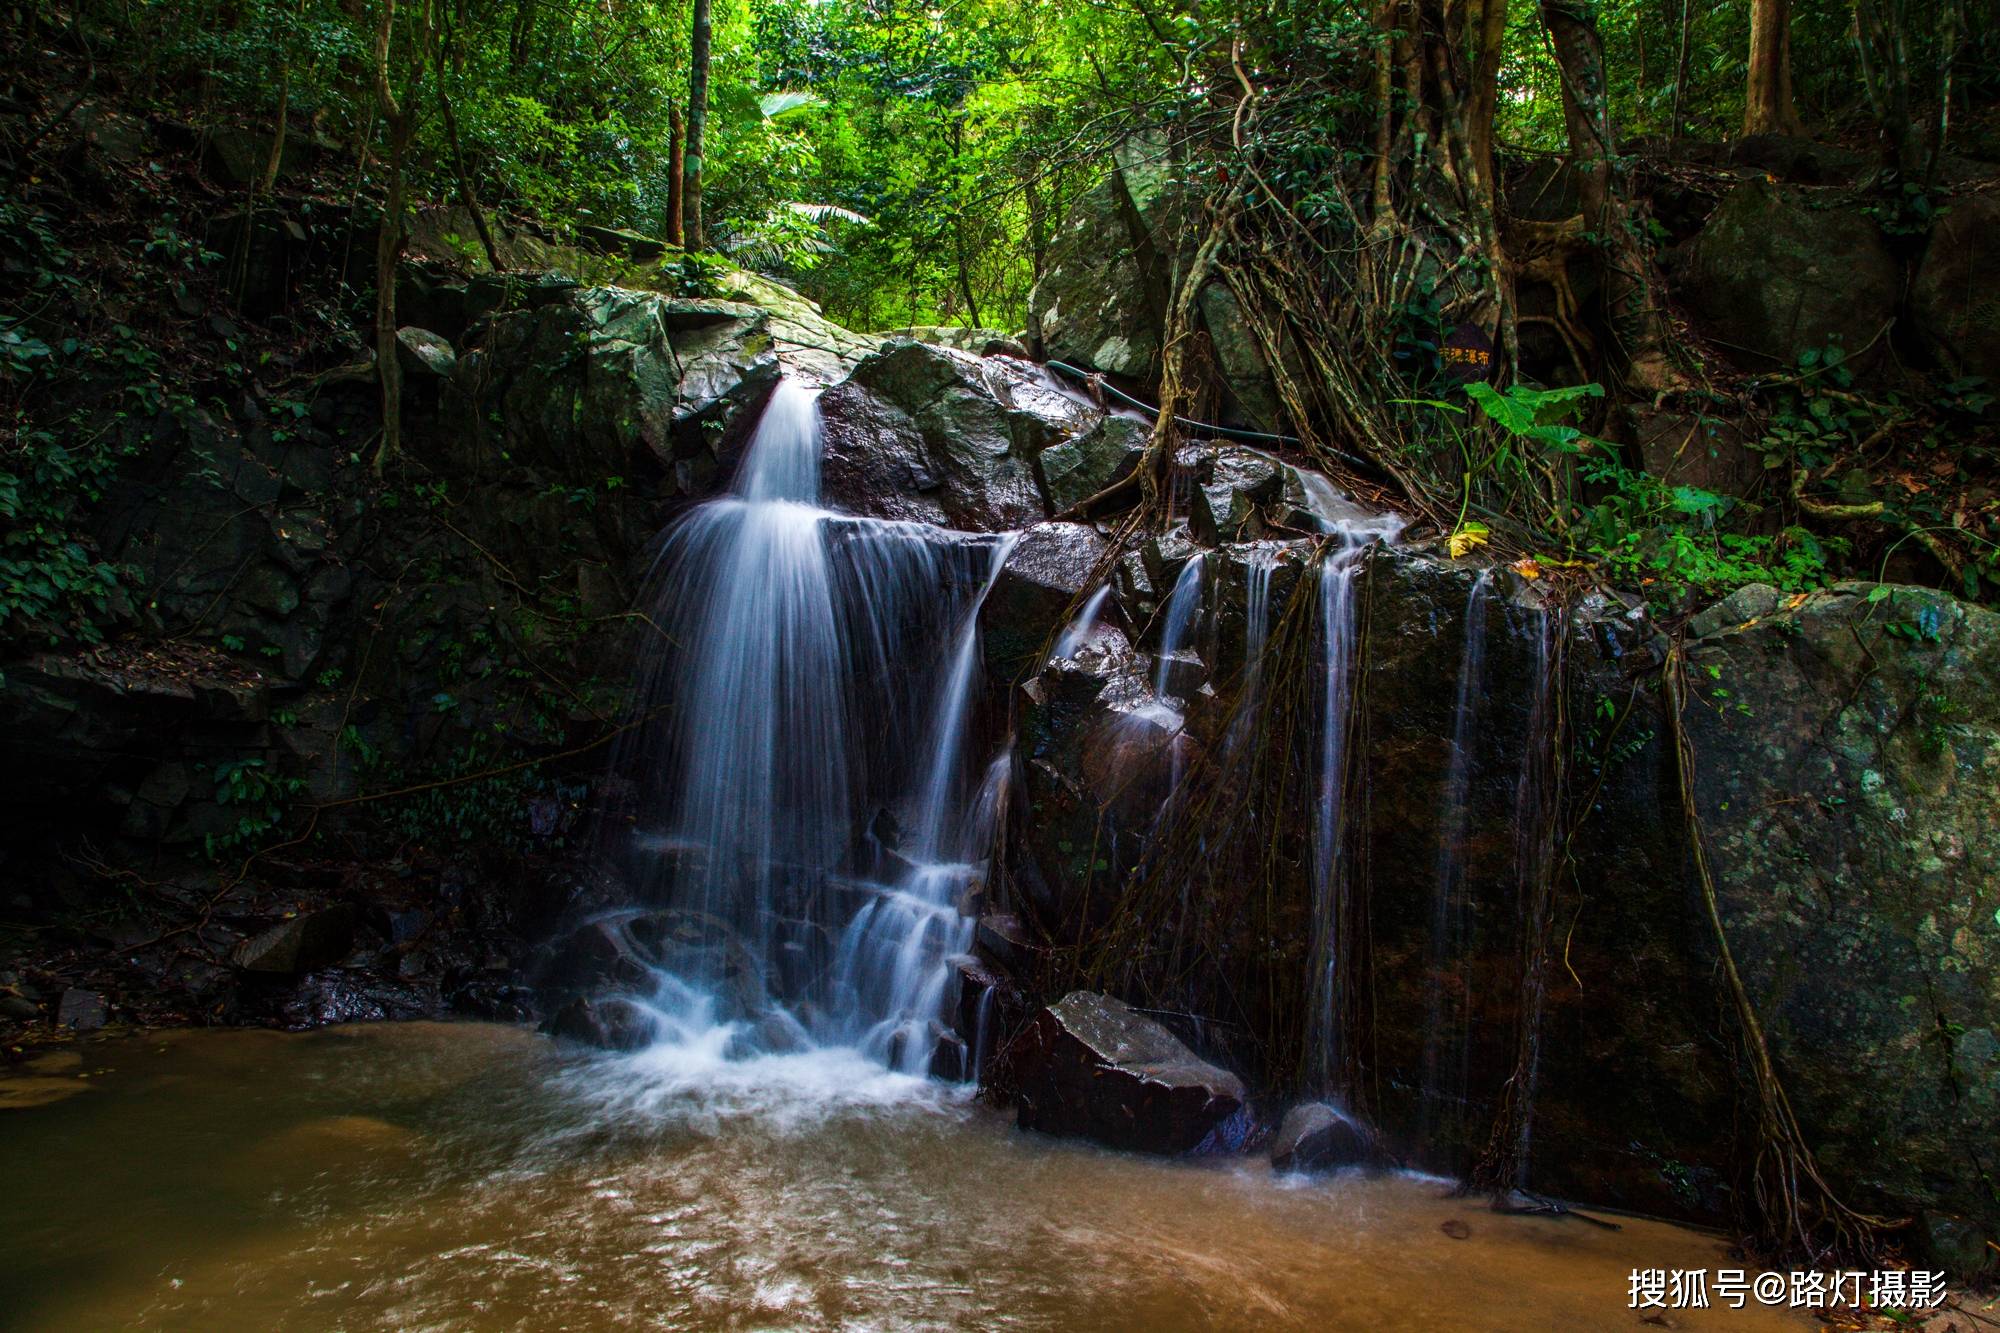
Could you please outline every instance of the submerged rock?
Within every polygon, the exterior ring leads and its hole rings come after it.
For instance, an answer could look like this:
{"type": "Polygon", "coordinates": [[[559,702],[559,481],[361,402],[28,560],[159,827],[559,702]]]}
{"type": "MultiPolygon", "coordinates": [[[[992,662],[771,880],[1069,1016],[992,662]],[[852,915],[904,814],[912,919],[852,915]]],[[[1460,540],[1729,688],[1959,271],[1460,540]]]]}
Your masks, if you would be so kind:
{"type": "Polygon", "coordinates": [[[232,961],[244,971],[299,975],[339,962],[352,948],[356,916],[351,904],[338,904],[318,911],[289,919],[237,945],[232,961]]]}
{"type": "Polygon", "coordinates": [[[1039,1013],[1001,1056],[1011,1076],[1019,1127],[1058,1136],[1083,1137],[1115,1148],[1166,1155],[1233,1150],[1246,1138],[1250,1123],[1245,1087],[1237,1076],[1204,1061],[1157,1022],[1104,995],[1077,990],[1039,1013]]]}
{"type": "Polygon", "coordinates": [[[1379,1154],[1375,1136],[1366,1125],[1334,1106],[1322,1101],[1297,1105],[1287,1113],[1271,1145],[1272,1168],[1282,1172],[1315,1172],[1367,1164],[1379,1154]]]}
{"type": "Polygon", "coordinates": [[[653,1041],[654,1025],[650,1017],[630,1001],[616,997],[593,1000],[579,995],[544,1022],[540,1030],[552,1036],[607,1050],[630,1051],[641,1049],[653,1041]]]}

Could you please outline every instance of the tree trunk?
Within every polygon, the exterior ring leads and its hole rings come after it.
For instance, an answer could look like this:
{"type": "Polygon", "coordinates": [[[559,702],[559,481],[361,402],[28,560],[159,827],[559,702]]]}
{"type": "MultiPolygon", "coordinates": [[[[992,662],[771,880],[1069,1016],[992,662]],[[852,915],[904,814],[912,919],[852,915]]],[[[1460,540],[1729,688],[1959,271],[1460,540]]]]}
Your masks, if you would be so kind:
{"type": "Polygon", "coordinates": [[[683,246],[685,233],[683,216],[685,155],[682,114],[678,102],[669,105],[668,193],[666,209],[667,215],[667,241],[676,246],[683,246]]]}
{"type": "Polygon", "coordinates": [[[684,242],[688,249],[698,251],[705,247],[702,192],[712,36],[710,0],[694,0],[691,31],[687,124],[684,169],[684,242]]]}
{"type": "Polygon", "coordinates": [[[442,61],[440,59],[438,96],[440,109],[447,134],[448,146],[452,156],[456,183],[461,201],[468,211],[483,249],[493,270],[497,273],[505,268],[486,217],[477,199],[462,148],[452,104],[444,89],[442,61]]]}
{"type": "Polygon", "coordinates": [[[396,0],[382,0],[375,40],[374,63],[376,108],[389,137],[388,183],[376,248],[375,354],[380,393],[383,439],[374,464],[379,472],[400,449],[401,368],[397,353],[396,278],[405,240],[403,223],[406,200],[406,158],[414,134],[416,93],[432,39],[429,0],[425,0],[419,24],[411,34],[413,62],[401,102],[392,89],[390,63],[396,13],[396,0]]]}
{"type": "Polygon", "coordinates": [[[1801,126],[1794,106],[1790,62],[1790,0],[1751,0],[1750,33],[1743,134],[1799,134],[1801,126]]]}
{"type": "Polygon", "coordinates": [[[1478,14],[1478,30],[1469,34],[1474,39],[1471,83],[1464,112],[1470,158],[1481,178],[1491,187],[1494,181],[1492,150],[1497,103],[1497,88],[1508,9],[1508,0],[1486,0],[1478,14]]]}
{"type": "Polygon", "coordinates": [[[1675,76],[1671,134],[1671,142],[1677,147],[1685,132],[1685,96],[1690,73],[1693,18],[1693,0],[1682,0],[1681,9],[1679,50],[1675,76]]]}
{"type": "Polygon", "coordinates": [[[1626,360],[1624,371],[1628,388],[1652,396],[1680,386],[1669,357],[1666,326],[1655,296],[1658,286],[1650,262],[1633,233],[1625,202],[1612,177],[1614,150],[1604,72],[1603,47],[1589,0],[1541,0],[1541,13],[1553,44],[1562,82],[1567,137],[1586,230],[1596,235],[1604,261],[1608,324],[1626,360]]]}

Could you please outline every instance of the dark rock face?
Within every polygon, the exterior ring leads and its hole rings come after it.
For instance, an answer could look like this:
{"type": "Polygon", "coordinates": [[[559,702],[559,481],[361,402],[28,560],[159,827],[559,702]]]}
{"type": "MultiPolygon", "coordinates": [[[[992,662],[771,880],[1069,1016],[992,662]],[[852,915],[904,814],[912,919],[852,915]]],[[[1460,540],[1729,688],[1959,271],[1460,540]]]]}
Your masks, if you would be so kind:
{"type": "Polygon", "coordinates": [[[733,302],[689,300],[621,289],[551,286],[530,294],[528,308],[495,316],[477,346],[462,356],[454,382],[475,411],[454,442],[465,462],[475,465],[502,449],[515,462],[567,471],[585,468],[632,478],[660,477],[663,494],[697,497],[721,485],[756,408],[779,378],[779,362],[765,311],[733,302]]]}
{"type": "Polygon", "coordinates": [[[1010,681],[1035,664],[1037,656],[1060,630],[1069,608],[1087,595],[1104,562],[1109,544],[1092,528],[1078,523],[1040,523],[1022,532],[982,610],[982,625],[989,678],[1010,681]]]}
{"type": "Polygon", "coordinates": [[[642,1049],[653,1041],[653,1026],[649,1017],[629,1001],[613,997],[595,1000],[578,996],[547,1019],[540,1030],[557,1037],[606,1050],[627,1051],[642,1049]]]}
{"type": "Polygon", "coordinates": [[[1200,1059],[1162,1026],[1111,997],[1075,991],[1037,1015],[1002,1055],[1014,1087],[1019,1127],[1059,1136],[1085,1137],[1115,1148],[1165,1155],[1233,1150],[1248,1135],[1249,1115],[1246,1090],[1239,1078],[1200,1059]]]}
{"type": "Polygon", "coordinates": [[[339,962],[353,947],[356,914],[350,904],[339,904],[280,923],[242,942],[233,953],[233,962],[245,971],[280,974],[303,974],[339,962]]]}
{"type": "Polygon", "coordinates": [[[1691,647],[1692,725],[1702,775],[1695,791],[1708,827],[1725,924],[1799,1115],[1817,1144],[1821,1165],[1850,1189],[1932,1222],[2000,1234],[2000,1209],[1978,1183],[2000,1118],[2000,912],[1996,912],[1994,868],[2000,857],[2000,616],[1929,590],[1856,584],[1797,600],[1751,586],[1724,603],[1711,632],[1691,647]],[[1869,1069],[1875,1094],[1855,1097],[1850,1076],[1869,1069]]]}
{"type": "Polygon", "coordinates": [[[1301,1104],[1288,1111],[1269,1147],[1273,1168],[1281,1172],[1318,1172],[1363,1165],[1375,1160],[1380,1151],[1371,1130],[1334,1106],[1321,1102],[1301,1104]]]}
{"type": "Polygon", "coordinates": [[[974,532],[1021,528],[1047,517],[1048,507],[1037,478],[1036,459],[1049,445],[1090,428],[1098,415],[1056,389],[1039,370],[1004,358],[984,359],[948,348],[911,341],[895,341],[857,366],[847,381],[825,392],[820,402],[826,446],[822,462],[822,491],[828,504],[862,515],[932,522],[974,532]]]}
{"type": "Polygon", "coordinates": [[[107,1011],[103,998],[94,992],[78,988],[71,988],[64,991],[59,1000],[56,1021],[60,1027],[79,1032],[93,1031],[103,1027],[107,1020],[107,1011]]]}
{"type": "Polygon", "coordinates": [[[1683,287],[1685,298],[1705,328],[1758,369],[1794,366],[1802,353],[1837,340],[1851,356],[1859,354],[1897,311],[1901,294],[1901,268],[1885,248],[1874,220],[1860,213],[1812,208],[1803,196],[1761,180],[1750,180],[1728,195],[1693,243],[1683,287]]]}
{"type": "Polygon", "coordinates": [[[1917,330],[1939,363],[1958,374],[1984,376],[1988,388],[2000,381],[2000,257],[1993,253],[1992,237],[2000,232],[2000,199],[1989,193],[1967,196],[1953,203],[1933,230],[1910,295],[1911,311],[1917,330]]]}

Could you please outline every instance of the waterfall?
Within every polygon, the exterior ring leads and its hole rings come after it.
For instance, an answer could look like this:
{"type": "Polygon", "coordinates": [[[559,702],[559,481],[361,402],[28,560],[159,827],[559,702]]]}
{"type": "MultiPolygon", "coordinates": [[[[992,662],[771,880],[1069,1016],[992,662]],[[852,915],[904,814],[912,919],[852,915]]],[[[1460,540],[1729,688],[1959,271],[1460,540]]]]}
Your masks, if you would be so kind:
{"type": "Polygon", "coordinates": [[[728,1027],[730,1049],[754,1052],[807,1044],[850,1045],[908,1072],[926,1069],[949,972],[946,960],[968,944],[972,927],[961,903],[980,877],[1005,762],[982,766],[976,749],[980,610],[1014,546],[1014,535],[984,536],[841,514],[818,506],[820,440],[815,393],[784,380],[763,413],[729,492],[684,516],[667,532],[654,574],[653,641],[643,672],[639,739],[621,753],[638,801],[628,858],[644,902],[664,905],[652,1006],[663,1041],[728,1027]]]}
{"type": "Polygon", "coordinates": [[[1168,697],[1173,657],[1188,637],[1191,626],[1201,611],[1202,582],[1205,556],[1197,551],[1184,565],[1177,579],[1164,612],[1165,619],[1159,643],[1155,677],[1155,693],[1162,698],[1168,697]]]}
{"type": "Polygon", "coordinates": [[[1485,616],[1491,588],[1491,570],[1483,570],[1475,577],[1467,597],[1453,711],[1451,747],[1439,808],[1439,841],[1433,889],[1422,1090],[1420,1096],[1420,1144],[1429,1150],[1443,1139],[1457,1150],[1468,1080],[1470,996],[1465,964],[1469,955],[1469,913],[1464,888],[1469,786],[1473,774],[1484,681],[1485,616]]]}
{"type": "Polygon", "coordinates": [[[1527,739],[1517,784],[1514,821],[1516,875],[1523,949],[1522,993],[1516,1062],[1508,1105],[1513,1124],[1511,1171],[1496,1183],[1524,1190],[1529,1181],[1535,1101],[1539,1081],[1542,1032],[1553,944],[1556,859],[1561,815],[1559,785],[1560,755],[1568,742],[1559,705],[1568,614],[1561,610],[1538,614],[1535,692],[1528,720],[1527,739]]]}
{"type": "Polygon", "coordinates": [[[929,1052],[922,1039],[942,1008],[948,976],[947,959],[970,946],[974,922],[959,910],[959,896],[983,871],[977,861],[987,847],[1007,766],[1004,756],[992,763],[968,811],[960,786],[966,765],[966,732],[979,658],[978,617],[984,602],[1016,542],[1012,534],[994,546],[987,580],[961,618],[946,672],[933,703],[924,779],[920,787],[906,869],[896,885],[861,907],[842,935],[838,966],[841,991],[860,1000],[855,1011],[874,1020],[859,1039],[863,1049],[910,1073],[927,1067],[929,1052]]]}
{"type": "Polygon", "coordinates": [[[1305,1071],[1309,1086],[1334,1097],[1344,1093],[1349,1052],[1345,1050],[1346,988],[1352,980],[1349,889],[1344,842],[1344,793],[1356,639],[1355,582],[1368,547],[1377,539],[1392,543],[1404,524],[1392,515],[1358,521],[1324,521],[1333,539],[1319,561],[1318,584],[1324,665],[1318,787],[1313,833],[1311,974],[1305,1071]]]}
{"type": "Polygon", "coordinates": [[[1059,637],[1050,654],[1052,661],[1071,657],[1089,641],[1096,628],[1101,611],[1111,592],[1111,585],[1107,583],[1100,586],[1087,601],[1077,616],[1059,637]]]}

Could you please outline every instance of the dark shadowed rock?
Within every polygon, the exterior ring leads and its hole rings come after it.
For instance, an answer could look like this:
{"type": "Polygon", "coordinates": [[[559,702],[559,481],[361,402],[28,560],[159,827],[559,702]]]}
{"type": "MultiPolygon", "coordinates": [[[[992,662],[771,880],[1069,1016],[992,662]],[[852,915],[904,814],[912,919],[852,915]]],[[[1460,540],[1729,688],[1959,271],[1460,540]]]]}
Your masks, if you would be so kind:
{"type": "Polygon", "coordinates": [[[1167,1155],[1231,1150],[1246,1136],[1250,1121],[1244,1085],[1236,1076],[1204,1061],[1159,1024],[1111,997],[1078,990],[1038,1014],[1002,1055],[1010,1073],[1020,1128],[1066,1137],[1084,1137],[1115,1148],[1167,1155]]]}
{"type": "Polygon", "coordinates": [[[62,994],[58,1003],[57,1022],[60,1027],[81,1032],[93,1031],[103,1027],[107,1020],[107,1011],[103,998],[94,992],[78,988],[68,988],[62,994]]]}
{"type": "Polygon", "coordinates": [[[984,358],[949,348],[911,341],[894,341],[859,364],[847,381],[825,392],[820,403],[825,442],[822,466],[822,494],[830,504],[859,514],[945,523],[960,529],[990,531],[1019,528],[1046,517],[1046,507],[1035,474],[1035,459],[1045,448],[1095,425],[1099,413],[1058,390],[1041,370],[1008,358],[984,358]]]}
{"type": "Polygon", "coordinates": [[[556,993],[587,990],[607,984],[637,985],[650,974],[644,949],[633,927],[634,919],[628,914],[621,916],[607,916],[587,921],[559,940],[550,951],[542,972],[542,983],[556,993]]]}
{"type": "Polygon", "coordinates": [[[1911,292],[1911,312],[1918,332],[1940,363],[1957,374],[1984,376],[1988,392],[2000,381],[2000,256],[1995,253],[1993,238],[2000,233],[2000,196],[1989,193],[1960,198],[1950,206],[1933,230],[1911,292]]]}
{"type": "Polygon", "coordinates": [[[245,971],[294,975],[310,972],[340,961],[353,948],[355,913],[351,905],[341,904],[292,918],[238,944],[233,955],[234,964],[245,971]]]}
{"type": "Polygon", "coordinates": [[[664,474],[663,494],[702,495],[720,481],[750,423],[747,408],[762,403],[781,373],[766,311],[742,303],[676,298],[620,289],[554,285],[528,293],[527,307],[495,316],[459,361],[453,382],[469,409],[450,438],[463,464],[486,466],[502,454],[520,464],[634,478],[664,474]]]}
{"type": "Polygon", "coordinates": [[[1901,291],[1901,268],[1885,247],[1875,220],[1858,211],[1814,208],[1802,194],[1756,178],[1740,186],[1723,201],[1691,247],[1684,286],[1685,298],[1706,331],[1754,369],[1795,366],[1801,354],[1838,340],[1851,356],[1871,342],[1895,312],[1901,291]]]}
{"type": "Polygon", "coordinates": [[[1273,1169],[1286,1172],[1316,1172],[1366,1164],[1378,1154],[1375,1137],[1365,1125],[1332,1105],[1318,1101],[1293,1107],[1286,1115],[1270,1147],[1273,1169]]]}
{"type": "Polygon", "coordinates": [[[981,617],[988,671],[994,679],[1012,680],[1031,665],[1068,620],[1070,611],[1100,579],[1108,543],[1093,528],[1078,523],[1039,523],[1022,533],[984,604],[981,617]]]}
{"type": "Polygon", "coordinates": [[[451,343],[442,336],[421,328],[407,326],[397,330],[398,357],[406,373],[415,376],[448,379],[456,369],[457,357],[451,343]]]}
{"type": "Polygon", "coordinates": [[[541,1030],[549,1035],[608,1050],[621,1051],[638,1050],[650,1044],[653,1038],[653,1025],[649,1016],[629,1001],[615,997],[596,1000],[578,996],[543,1023],[541,1030]]]}

